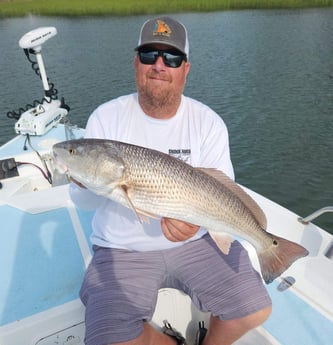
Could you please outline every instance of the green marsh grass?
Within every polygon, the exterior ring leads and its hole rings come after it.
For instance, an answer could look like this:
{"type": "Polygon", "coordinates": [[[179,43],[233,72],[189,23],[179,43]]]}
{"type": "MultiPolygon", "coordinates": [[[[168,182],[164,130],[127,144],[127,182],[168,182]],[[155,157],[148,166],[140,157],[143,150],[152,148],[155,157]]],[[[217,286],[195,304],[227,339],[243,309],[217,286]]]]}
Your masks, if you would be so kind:
{"type": "Polygon", "coordinates": [[[127,15],[167,13],[188,12],[201,12],[240,9],[275,8],[295,8],[324,7],[333,6],[333,0],[209,0],[185,0],[181,1],[177,0],[0,0],[0,17],[16,17],[28,15],[55,16],[74,16],[127,15]]]}

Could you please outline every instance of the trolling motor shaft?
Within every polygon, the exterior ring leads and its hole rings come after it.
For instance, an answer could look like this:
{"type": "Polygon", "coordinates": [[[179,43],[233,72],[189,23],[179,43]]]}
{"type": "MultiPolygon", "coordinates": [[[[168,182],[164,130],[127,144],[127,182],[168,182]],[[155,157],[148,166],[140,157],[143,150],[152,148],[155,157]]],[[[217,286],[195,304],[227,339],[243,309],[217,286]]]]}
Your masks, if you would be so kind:
{"type": "Polygon", "coordinates": [[[41,53],[42,44],[43,44],[49,39],[57,34],[57,31],[55,27],[42,27],[31,31],[25,34],[19,41],[19,46],[24,49],[28,49],[32,50],[36,57],[40,72],[40,76],[42,80],[44,90],[47,91],[49,90],[49,86],[45,68],[41,53]]]}

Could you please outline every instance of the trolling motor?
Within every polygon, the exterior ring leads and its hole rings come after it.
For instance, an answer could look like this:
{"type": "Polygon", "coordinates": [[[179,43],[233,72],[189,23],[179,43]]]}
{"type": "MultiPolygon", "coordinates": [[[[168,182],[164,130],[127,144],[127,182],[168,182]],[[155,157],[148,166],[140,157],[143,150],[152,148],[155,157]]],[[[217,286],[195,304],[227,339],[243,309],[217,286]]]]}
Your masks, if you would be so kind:
{"type": "Polygon", "coordinates": [[[36,73],[41,78],[44,90],[44,97],[42,101],[34,101],[32,105],[27,105],[26,109],[20,109],[21,113],[17,114],[16,112],[8,112],[7,116],[18,120],[15,125],[15,130],[17,134],[42,135],[48,132],[51,128],[55,126],[68,114],[69,108],[64,102],[64,99],[58,101],[57,91],[47,77],[42,57],[41,50],[43,44],[48,40],[56,35],[57,31],[55,27],[40,27],[25,34],[19,41],[19,46],[24,49],[26,55],[36,73]],[[30,54],[36,55],[36,61],[31,60],[30,54]]]}

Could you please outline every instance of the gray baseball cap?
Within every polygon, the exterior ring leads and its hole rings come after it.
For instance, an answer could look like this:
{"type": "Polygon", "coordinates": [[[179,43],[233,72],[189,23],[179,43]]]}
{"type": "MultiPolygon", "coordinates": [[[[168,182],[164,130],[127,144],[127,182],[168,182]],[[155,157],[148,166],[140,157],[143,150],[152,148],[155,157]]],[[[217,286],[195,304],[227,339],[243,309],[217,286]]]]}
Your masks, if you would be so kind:
{"type": "Polygon", "coordinates": [[[189,55],[189,45],[187,31],[184,25],[177,21],[169,17],[159,17],[161,18],[151,19],[145,22],[141,28],[138,44],[138,46],[134,49],[137,50],[145,46],[158,43],[167,45],[176,48],[187,56],[189,55]]]}

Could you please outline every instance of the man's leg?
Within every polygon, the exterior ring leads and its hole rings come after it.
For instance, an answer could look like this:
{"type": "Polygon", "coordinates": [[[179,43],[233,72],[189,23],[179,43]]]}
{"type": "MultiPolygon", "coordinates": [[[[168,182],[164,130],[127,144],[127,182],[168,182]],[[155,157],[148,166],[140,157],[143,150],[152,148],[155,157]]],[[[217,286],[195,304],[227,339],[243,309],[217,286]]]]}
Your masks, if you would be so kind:
{"type": "Polygon", "coordinates": [[[163,259],[160,254],[155,252],[141,253],[115,249],[97,248],[85,276],[80,293],[81,299],[86,306],[86,331],[85,344],[90,345],[121,344],[139,345],[146,344],[176,345],[176,341],[169,336],[155,330],[143,320],[150,320],[153,314],[157,298],[158,290],[165,274],[163,267],[163,259]]]}
{"type": "Polygon", "coordinates": [[[189,295],[196,306],[203,311],[209,311],[218,317],[212,317],[209,329],[201,345],[230,345],[250,330],[256,327],[265,321],[271,313],[271,300],[259,274],[253,268],[246,250],[236,241],[232,243],[229,254],[225,256],[216,246],[216,245],[207,234],[203,239],[187,244],[180,249],[176,248],[168,259],[168,265],[169,273],[173,275],[170,286],[180,289],[189,295]]]}
{"type": "Polygon", "coordinates": [[[160,332],[153,328],[150,324],[146,322],[144,325],[143,331],[139,337],[130,341],[126,342],[110,344],[111,345],[175,345],[177,344],[176,340],[167,335],[164,334],[160,332]]]}
{"type": "MultiPolygon", "coordinates": [[[[249,331],[254,328],[262,324],[269,316],[271,312],[271,306],[242,318],[231,320],[220,320],[217,318],[212,316],[210,320],[210,326],[202,344],[199,345],[231,345],[249,331]]],[[[145,323],[143,332],[139,337],[128,342],[117,343],[111,345],[173,345],[177,344],[175,340],[153,328],[149,323],[145,323]]]]}
{"type": "Polygon", "coordinates": [[[249,331],[254,328],[262,324],[268,318],[271,313],[271,306],[265,308],[247,316],[238,319],[228,320],[221,320],[215,317],[211,317],[210,321],[210,325],[207,333],[202,344],[200,345],[230,345],[240,338],[249,331]]]}

